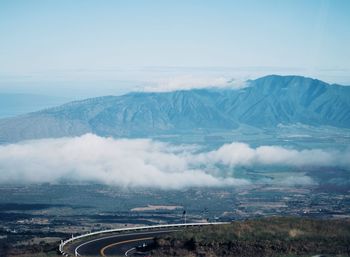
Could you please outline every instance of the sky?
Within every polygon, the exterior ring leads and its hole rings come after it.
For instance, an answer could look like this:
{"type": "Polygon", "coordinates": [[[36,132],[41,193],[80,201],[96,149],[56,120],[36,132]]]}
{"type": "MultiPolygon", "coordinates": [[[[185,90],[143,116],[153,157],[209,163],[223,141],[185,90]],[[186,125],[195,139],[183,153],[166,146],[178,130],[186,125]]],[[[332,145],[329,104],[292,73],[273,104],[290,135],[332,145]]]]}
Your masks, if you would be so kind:
{"type": "Polygon", "coordinates": [[[331,83],[338,83],[350,85],[350,1],[346,0],[268,0],[264,1],[256,0],[235,1],[231,0],[208,1],[204,0],[171,0],[167,1],[153,0],[105,0],[101,1],[81,0],[0,0],[0,92],[33,93],[91,96],[105,94],[121,93],[140,88],[147,84],[155,85],[181,80],[186,84],[198,80],[207,80],[209,84],[216,80],[232,78],[252,78],[269,74],[292,74],[316,77],[331,83]]]}

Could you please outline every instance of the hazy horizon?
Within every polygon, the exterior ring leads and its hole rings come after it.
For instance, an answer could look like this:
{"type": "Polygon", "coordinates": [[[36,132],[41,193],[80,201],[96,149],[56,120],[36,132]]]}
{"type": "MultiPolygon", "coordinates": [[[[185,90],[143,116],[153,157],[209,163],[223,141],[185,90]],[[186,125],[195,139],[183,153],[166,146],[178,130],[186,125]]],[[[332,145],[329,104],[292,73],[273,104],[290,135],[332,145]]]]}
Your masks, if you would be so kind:
{"type": "Polygon", "coordinates": [[[175,84],[185,86],[195,83],[206,84],[217,84],[233,78],[237,80],[252,79],[271,74],[290,75],[298,75],[316,78],[331,83],[350,85],[350,48],[349,14],[350,3],[344,0],[302,1],[239,1],[103,1],[102,3],[94,1],[25,1],[16,0],[0,2],[0,34],[5,35],[0,42],[0,93],[22,93],[51,95],[78,99],[112,94],[116,95],[150,86],[154,88],[170,85],[176,89],[175,84]]]}

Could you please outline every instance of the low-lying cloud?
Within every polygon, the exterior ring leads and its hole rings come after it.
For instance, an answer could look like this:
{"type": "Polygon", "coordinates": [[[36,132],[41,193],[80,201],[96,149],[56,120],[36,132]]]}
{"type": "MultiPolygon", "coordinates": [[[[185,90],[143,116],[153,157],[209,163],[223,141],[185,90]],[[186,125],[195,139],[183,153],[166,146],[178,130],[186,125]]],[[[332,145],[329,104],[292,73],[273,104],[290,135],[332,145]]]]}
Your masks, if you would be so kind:
{"type": "Polygon", "coordinates": [[[234,79],[226,77],[214,77],[192,76],[177,76],[173,77],[168,77],[163,79],[159,79],[152,81],[151,85],[148,85],[143,88],[144,91],[153,92],[166,92],[180,90],[186,90],[206,88],[229,88],[236,89],[245,87],[247,84],[245,79],[241,78],[234,79]]]}
{"type": "Polygon", "coordinates": [[[34,183],[51,182],[58,182],[63,180],[100,183],[128,187],[179,188],[193,186],[209,186],[238,185],[247,184],[245,180],[230,178],[216,177],[211,174],[189,164],[186,155],[191,155],[192,147],[177,146],[145,139],[119,139],[105,138],[89,134],[80,137],[68,138],[35,140],[0,147],[0,182],[30,182],[34,183]]]}
{"type": "Polygon", "coordinates": [[[343,152],[327,150],[315,149],[300,150],[290,149],[278,146],[262,146],[255,148],[250,147],[248,144],[242,143],[232,143],[230,144],[226,144],[214,151],[199,155],[202,161],[210,163],[219,163],[233,167],[234,166],[272,165],[299,166],[340,166],[345,167],[350,166],[350,151],[343,152]]]}
{"type": "Polygon", "coordinates": [[[307,150],[299,151],[273,146],[264,146],[253,148],[246,144],[240,143],[226,144],[216,150],[207,152],[199,152],[198,148],[186,145],[176,145],[145,139],[121,139],[105,138],[90,134],[86,134],[80,137],[36,140],[0,146],[0,183],[39,183],[48,182],[53,183],[65,181],[78,182],[90,182],[127,187],[151,187],[169,189],[175,189],[196,186],[237,186],[250,184],[248,180],[235,178],[231,173],[226,173],[216,166],[220,164],[232,169],[236,166],[262,165],[289,165],[293,166],[306,165],[330,165],[335,162],[340,165],[350,166],[348,153],[332,152],[320,150],[307,150]]]}

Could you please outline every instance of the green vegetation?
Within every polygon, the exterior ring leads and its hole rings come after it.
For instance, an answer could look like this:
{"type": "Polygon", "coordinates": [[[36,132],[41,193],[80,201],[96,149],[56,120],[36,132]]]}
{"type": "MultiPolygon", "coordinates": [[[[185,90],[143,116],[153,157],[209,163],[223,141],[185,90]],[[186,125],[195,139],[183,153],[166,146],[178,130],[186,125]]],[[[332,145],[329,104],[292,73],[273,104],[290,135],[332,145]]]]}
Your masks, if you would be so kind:
{"type": "Polygon", "coordinates": [[[350,220],[317,220],[297,218],[277,218],[275,217],[256,220],[252,220],[237,222],[227,225],[214,226],[188,229],[160,238],[156,239],[157,247],[153,252],[153,256],[169,256],[173,255],[182,256],[272,256],[307,256],[319,254],[334,256],[350,256],[350,220]]]}

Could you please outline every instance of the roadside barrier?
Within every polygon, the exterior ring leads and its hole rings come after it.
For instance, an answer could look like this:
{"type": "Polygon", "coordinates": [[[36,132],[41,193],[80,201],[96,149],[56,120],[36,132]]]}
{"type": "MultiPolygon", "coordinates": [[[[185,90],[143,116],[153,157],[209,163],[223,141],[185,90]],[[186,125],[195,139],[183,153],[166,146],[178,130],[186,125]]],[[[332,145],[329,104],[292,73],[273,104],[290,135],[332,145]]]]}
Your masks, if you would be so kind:
{"type": "MultiPolygon", "coordinates": [[[[135,231],[145,231],[157,229],[176,228],[184,227],[203,226],[214,225],[229,224],[229,222],[213,222],[209,223],[197,223],[175,224],[170,224],[158,225],[146,226],[134,227],[122,228],[106,230],[98,231],[85,234],[77,236],[72,235],[72,237],[66,240],[61,240],[61,242],[59,245],[59,252],[64,256],[68,256],[70,255],[66,252],[65,252],[64,248],[67,244],[79,239],[80,239],[101,234],[112,233],[134,232],[135,231]]],[[[78,254],[75,250],[75,256],[78,256],[78,254]]]]}

